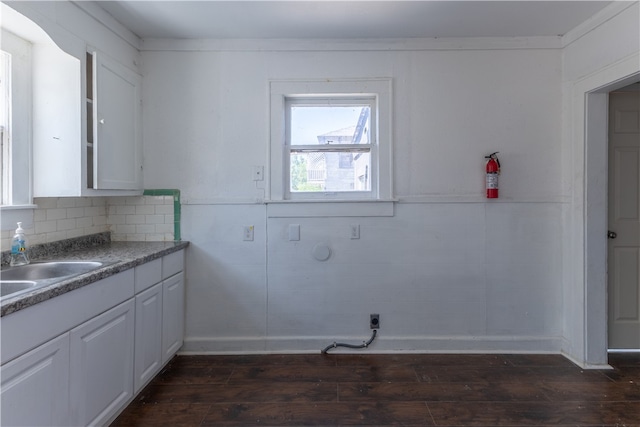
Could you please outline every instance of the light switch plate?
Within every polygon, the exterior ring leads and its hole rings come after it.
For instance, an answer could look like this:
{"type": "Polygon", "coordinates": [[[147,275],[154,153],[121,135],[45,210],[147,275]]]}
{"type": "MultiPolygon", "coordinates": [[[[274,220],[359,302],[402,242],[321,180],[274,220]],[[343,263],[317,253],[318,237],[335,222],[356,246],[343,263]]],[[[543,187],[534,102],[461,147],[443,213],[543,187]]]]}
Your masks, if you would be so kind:
{"type": "Polygon", "coordinates": [[[300,225],[298,224],[290,224],[289,227],[289,241],[299,241],[300,239],[300,225]]]}
{"type": "Polygon", "coordinates": [[[254,226],[244,226],[243,229],[243,240],[246,241],[253,241],[254,239],[254,226]]]}

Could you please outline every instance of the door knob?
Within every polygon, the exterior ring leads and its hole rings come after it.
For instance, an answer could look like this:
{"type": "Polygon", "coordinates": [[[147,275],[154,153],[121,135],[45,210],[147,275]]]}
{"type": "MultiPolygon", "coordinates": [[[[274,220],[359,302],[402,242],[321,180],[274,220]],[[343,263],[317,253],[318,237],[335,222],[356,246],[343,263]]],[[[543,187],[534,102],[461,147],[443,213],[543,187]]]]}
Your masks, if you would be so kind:
{"type": "Polygon", "coordinates": [[[607,237],[610,239],[615,239],[617,237],[617,233],[613,231],[608,230],[607,237]]]}

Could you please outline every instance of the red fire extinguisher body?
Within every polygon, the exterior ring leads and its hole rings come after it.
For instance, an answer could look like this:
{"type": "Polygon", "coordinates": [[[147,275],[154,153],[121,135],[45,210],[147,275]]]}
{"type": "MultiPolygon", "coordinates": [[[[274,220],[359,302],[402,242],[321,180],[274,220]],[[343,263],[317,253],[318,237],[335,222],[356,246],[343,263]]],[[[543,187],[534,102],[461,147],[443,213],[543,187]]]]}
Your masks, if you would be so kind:
{"type": "Polygon", "coordinates": [[[486,197],[490,199],[498,198],[499,194],[499,190],[498,179],[500,172],[500,164],[498,159],[496,155],[497,152],[485,157],[488,159],[486,166],[486,197]]]}

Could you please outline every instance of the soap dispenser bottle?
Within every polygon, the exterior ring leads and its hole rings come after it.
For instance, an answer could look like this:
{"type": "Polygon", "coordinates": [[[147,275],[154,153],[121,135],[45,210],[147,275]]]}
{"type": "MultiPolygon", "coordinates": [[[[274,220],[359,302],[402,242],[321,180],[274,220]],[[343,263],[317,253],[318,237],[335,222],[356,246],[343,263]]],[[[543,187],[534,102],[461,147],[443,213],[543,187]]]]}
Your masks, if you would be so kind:
{"type": "Polygon", "coordinates": [[[18,227],[12,240],[11,253],[10,266],[16,266],[29,264],[29,260],[26,251],[26,240],[23,228],[22,227],[22,222],[17,222],[18,227]]]}

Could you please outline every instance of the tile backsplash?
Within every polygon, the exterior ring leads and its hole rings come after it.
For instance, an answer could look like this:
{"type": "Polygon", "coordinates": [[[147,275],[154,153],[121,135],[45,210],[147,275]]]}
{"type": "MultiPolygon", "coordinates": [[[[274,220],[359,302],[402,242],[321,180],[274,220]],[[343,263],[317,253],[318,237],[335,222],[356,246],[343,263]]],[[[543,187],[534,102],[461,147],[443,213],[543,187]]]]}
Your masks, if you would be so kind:
{"type": "MultiPolygon", "coordinates": [[[[40,244],[92,234],[111,231],[111,241],[174,241],[174,199],[170,196],[133,196],[131,197],[90,197],[58,198],[36,198],[33,203],[37,205],[33,217],[33,225],[25,228],[28,245],[40,244]]],[[[2,224],[4,229],[1,233],[1,251],[9,251],[16,224],[2,224]]]]}
{"type": "Polygon", "coordinates": [[[174,198],[170,196],[140,196],[138,197],[110,197],[107,208],[107,221],[110,227],[112,241],[174,241],[174,198]]]}

